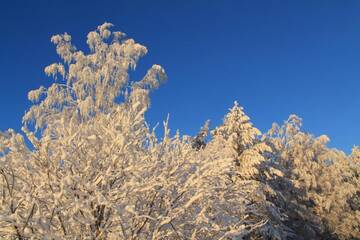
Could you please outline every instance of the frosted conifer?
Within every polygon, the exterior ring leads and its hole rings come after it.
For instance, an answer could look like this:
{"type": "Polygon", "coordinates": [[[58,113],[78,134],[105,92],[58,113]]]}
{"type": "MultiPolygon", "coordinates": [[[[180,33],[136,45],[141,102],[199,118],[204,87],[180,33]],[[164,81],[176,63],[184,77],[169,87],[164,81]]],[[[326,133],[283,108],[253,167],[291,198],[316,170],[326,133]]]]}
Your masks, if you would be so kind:
{"type": "Polygon", "coordinates": [[[232,156],[235,165],[237,166],[238,176],[243,179],[251,179],[258,175],[258,168],[260,163],[265,160],[263,153],[271,149],[263,142],[259,141],[259,136],[261,133],[257,128],[253,127],[249,117],[244,112],[242,107],[235,102],[233,107],[230,110],[228,114],[224,117],[223,124],[212,131],[212,135],[215,139],[220,138],[224,139],[230,147],[231,151],[230,155],[232,156]]]}

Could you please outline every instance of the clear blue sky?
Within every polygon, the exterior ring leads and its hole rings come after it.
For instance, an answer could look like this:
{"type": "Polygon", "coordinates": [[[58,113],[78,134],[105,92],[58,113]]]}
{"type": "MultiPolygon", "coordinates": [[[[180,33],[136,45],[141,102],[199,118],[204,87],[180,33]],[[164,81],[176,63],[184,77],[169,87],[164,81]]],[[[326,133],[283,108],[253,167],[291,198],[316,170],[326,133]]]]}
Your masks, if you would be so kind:
{"type": "Polygon", "coordinates": [[[2,0],[0,8],[0,129],[14,128],[19,130],[23,113],[29,106],[26,96],[28,91],[42,85],[48,86],[51,82],[43,73],[44,66],[58,60],[54,47],[48,39],[54,34],[67,32],[73,36],[74,43],[80,48],[84,48],[86,33],[105,21],[112,22],[117,30],[122,31],[149,48],[149,53],[139,64],[138,72],[131,76],[138,77],[154,63],[162,64],[169,77],[168,82],[152,94],[152,106],[148,115],[150,123],[161,122],[169,112],[172,129],[180,129],[183,134],[195,134],[206,119],[212,119],[212,127],[220,124],[223,116],[235,99],[242,105],[257,127],[263,131],[269,129],[274,121],[281,123],[290,114],[294,113],[304,118],[304,129],[317,135],[327,134],[332,140],[330,145],[349,152],[352,146],[360,142],[360,1],[319,1],[269,1],[227,1],[223,0],[213,1],[136,1],[38,1],[2,0]]]}

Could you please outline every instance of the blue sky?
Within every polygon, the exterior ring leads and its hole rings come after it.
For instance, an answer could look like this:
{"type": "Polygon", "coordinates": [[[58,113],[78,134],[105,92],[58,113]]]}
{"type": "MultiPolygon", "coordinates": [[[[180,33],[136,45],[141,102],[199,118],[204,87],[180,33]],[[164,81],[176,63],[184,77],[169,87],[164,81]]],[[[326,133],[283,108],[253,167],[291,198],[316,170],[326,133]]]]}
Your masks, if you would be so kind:
{"type": "Polygon", "coordinates": [[[28,91],[42,85],[49,86],[50,80],[42,73],[45,66],[58,60],[54,48],[49,39],[54,34],[67,32],[73,36],[73,42],[79,48],[85,48],[86,33],[105,21],[112,22],[116,29],[124,32],[148,48],[149,54],[140,61],[137,72],[131,75],[135,79],[140,77],[154,62],[163,65],[169,77],[168,82],[152,94],[152,106],[148,114],[149,123],[161,122],[169,112],[171,129],[180,129],[183,134],[195,134],[206,119],[210,119],[213,127],[221,123],[223,116],[236,100],[243,106],[254,123],[260,130],[265,131],[271,127],[272,122],[282,122],[293,112],[304,118],[304,129],[316,135],[327,134],[331,140],[330,146],[349,151],[354,144],[360,145],[360,1],[305,1],[253,1],[209,1],[137,1],[31,1],[3,0],[0,9],[0,131],[9,128],[20,129],[21,117],[30,104],[26,97],[28,91]]]}

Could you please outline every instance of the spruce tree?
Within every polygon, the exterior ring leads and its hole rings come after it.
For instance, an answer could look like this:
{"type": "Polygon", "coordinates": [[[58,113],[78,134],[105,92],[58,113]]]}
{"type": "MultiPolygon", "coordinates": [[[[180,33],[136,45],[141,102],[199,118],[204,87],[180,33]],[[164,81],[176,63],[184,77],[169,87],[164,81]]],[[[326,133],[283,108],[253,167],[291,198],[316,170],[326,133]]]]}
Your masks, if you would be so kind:
{"type": "Polygon", "coordinates": [[[260,131],[252,125],[249,117],[245,113],[242,107],[235,101],[233,106],[230,110],[228,114],[224,117],[223,124],[214,130],[212,132],[213,137],[224,139],[230,147],[231,151],[230,155],[233,157],[237,170],[237,174],[241,179],[246,180],[254,179],[258,174],[258,165],[265,160],[263,153],[271,149],[263,142],[259,140],[260,131]]]}
{"type": "Polygon", "coordinates": [[[201,128],[197,135],[193,138],[192,139],[192,147],[197,150],[199,150],[205,147],[206,145],[206,137],[207,137],[209,132],[209,128],[210,120],[207,120],[201,128]]]}

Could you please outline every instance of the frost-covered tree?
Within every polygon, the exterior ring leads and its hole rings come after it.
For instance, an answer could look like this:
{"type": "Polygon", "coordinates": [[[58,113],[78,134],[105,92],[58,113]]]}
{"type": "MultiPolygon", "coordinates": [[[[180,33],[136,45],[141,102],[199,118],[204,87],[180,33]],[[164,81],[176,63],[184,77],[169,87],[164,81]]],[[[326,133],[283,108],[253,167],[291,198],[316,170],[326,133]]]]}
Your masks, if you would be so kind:
{"type": "Polygon", "coordinates": [[[209,132],[209,128],[210,120],[207,120],[201,128],[197,135],[192,139],[192,146],[193,148],[198,150],[205,147],[206,145],[206,137],[208,136],[209,132]]]}
{"type": "Polygon", "coordinates": [[[261,162],[265,160],[263,153],[271,149],[263,142],[258,140],[261,133],[257,128],[253,127],[249,117],[245,114],[242,107],[235,101],[234,106],[230,110],[228,114],[224,117],[223,124],[212,131],[212,135],[214,139],[224,139],[231,149],[229,153],[233,159],[234,162],[237,167],[238,176],[242,179],[254,179],[258,174],[258,168],[261,162]]]}
{"type": "Polygon", "coordinates": [[[280,211],[279,207],[272,203],[270,198],[277,194],[272,188],[263,178],[265,172],[274,172],[274,169],[271,170],[268,157],[271,149],[261,137],[261,132],[251,124],[249,117],[244,113],[243,108],[239,106],[236,101],[233,107],[224,118],[223,124],[212,131],[213,138],[206,147],[206,151],[207,149],[216,145],[222,157],[231,159],[233,164],[233,169],[229,175],[230,184],[242,187],[247,186],[251,186],[252,190],[251,201],[257,210],[255,215],[249,215],[249,218],[256,218],[260,217],[267,222],[251,234],[251,239],[287,239],[294,235],[291,229],[283,224],[285,216],[280,211]]]}
{"type": "Polygon", "coordinates": [[[326,146],[329,139],[325,136],[316,137],[301,130],[301,119],[293,114],[282,126],[275,125],[263,137],[237,102],[225,117],[223,124],[212,131],[212,139],[206,141],[210,122],[205,123],[196,137],[170,133],[168,119],[164,123],[164,135],[160,138],[146,121],[145,114],[150,105],[149,93],[159,87],[166,79],[165,71],[160,65],[153,65],[140,81],[130,81],[129,73],[136,68],[139,59],[148,52],[145,47],[126,37],[124,33],[111,31],[112,24],[105,23],[87,35],[88,52],[79,51],[72,43],[70,35],[66,33],[51,37],[61,61],[45,68],[45,73],[54,78],[54,84],[28,92],[28,98],[34,103],[23,117],[22,135],[11,129],[0,133],[0,239],[210,239],[360,239],[360,169],[360,149],[354,146],[352,154],[347,156],[343,152],[326,146]]]}
{"type": "Polygon", "coordinates": [[[88,34],[87,43],[91,51],[86,53],[76,49],[67,33],[51,38],[63,63],[55,63],[45,68],[45,72],[56,80],[50,87],[41,87],[28,93],[29,99],[35,103],[23,117],[24,125],[22,129],[31,146],[27,145],[24,136],[11,129],[0,134],[0,238],[35,239],[240,239],[248,235],[266,222],[260,217],[248,219],[247,215],[257,216],[258,209],[252,204],[253,187],[227,184],[233,169],[233,159],[223,157],[216,147],[195,150],[191,138],[177,134],[171,138],[168,122],[164,122],[165,134],[160,140],[145,121],[144,114],[149,106],[149,91],[157,88],[166,78],[164,70],[158,65],[153,65],[141,81],[129,81],[129,71],[135,68],[139,58],[147,52],[146,48],[131,39],[127,39],[123,33],[110,31],[111,24],[105,23],[88,34]]]}
{"type": "Polygon", "coordinates": [[[358,237],[358,232],[359,220],[355,220],[358,213],[352,212],[347,200],[356,192],[353,184],[347,156],[342,152],[335,149],[330,149],[326,146],[329,140],[327,136],[323,135],[316,138],[310,134],[305,133],[301,131],[302,120],[295,115],[291,115],[282,127],[275,124],[269,132],[269,144],[273,149],[273,160],[285,176],[277,180],[275,189],[281,192],[284,197],[283,202],[283,209],[289,217],[288,225],[296,231],[299,237],[303,237],[305,239],[324,238],[328,239],[335,238],[347,239],[353,237],[358,237]]]}

